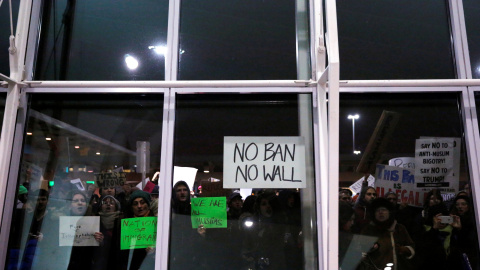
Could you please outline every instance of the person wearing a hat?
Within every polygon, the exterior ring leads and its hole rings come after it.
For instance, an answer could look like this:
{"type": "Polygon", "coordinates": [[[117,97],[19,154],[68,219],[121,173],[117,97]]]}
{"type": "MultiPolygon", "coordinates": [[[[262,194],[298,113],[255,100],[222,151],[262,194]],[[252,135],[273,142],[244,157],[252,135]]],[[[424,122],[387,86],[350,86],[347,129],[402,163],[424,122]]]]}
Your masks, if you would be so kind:
{"type": "Polygon", "coordinates": [[[242,197],[239,193],[235,192],[230,194],[228,200],[227,205],[228,203],[227,219],[230,220],[238,220],[242,212],[242,208],[243,204],[242,197]]]}
{"type": "MultiPolygon", "coordinates": [[[[129,205],[133,218],[150,217],[154,216],[150,209],[151,199],[150,194],[144,191],[140,190],[134,190],[130,196],[129,205]]],[[[131,257],[130,266],[129,270],[134,270],[142,268],[149,269],[151,264],[153,269],[154,262],[155,249],[151,247],[147,248],[142,248],[131,250],[129,251],[134,253],[131,257]]]]}
{"type": "Polygon", "coordinates": [[[151,200],[150,194],[144,191],[139,190],[135,190],[130,196],[129,204],[131,208],[134,217],[142,217],[153,216],[153,215],[150,210],[150,206],[151,200]]]}
{"type": "Polygon", "coordinates": [[[17,201],[16,208],[19,209],[24,209],[25,203],[27,202],[28,198],[28,192],[27,188],[22,185],[19,186],[17,201]]]}
{"type": "Polygon", "coordinates": [[[404,269],[411,269],[411,259],[415,256],[414,243],[404,226],[396,222],[393,213],[393,205],[385,198],[376,198],[371,202],[371,206],[369,212],[371,222],[362,230],[362,234],[375,237],[377,238],[375,245],[369,250],[362,262],[366,269],[383,269],[393,262],[393,269],[401,270],[404,269]]]}

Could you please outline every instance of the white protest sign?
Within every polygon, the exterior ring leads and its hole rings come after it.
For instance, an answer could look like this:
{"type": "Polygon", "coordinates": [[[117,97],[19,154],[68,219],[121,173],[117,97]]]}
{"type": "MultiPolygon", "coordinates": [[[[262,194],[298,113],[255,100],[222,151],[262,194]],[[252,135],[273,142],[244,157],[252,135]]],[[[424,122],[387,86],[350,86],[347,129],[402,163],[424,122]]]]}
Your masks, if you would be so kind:
{"type": "MultiPolygon", "coordinates": [[[[362,184],[364,180],[365,177],[362,177],[349,187],[352,190],[353,194],[354,195],[361,192],[362,184]]],[[[367,180],[368,184],[368,186],[373,187],[374,187],[375,179],[372,175],[369,175],[367,180]]]]}
{"type": "Polygon", "coordinates": [[[375,184],[377,195],[379,197],[384,197],[386,193],[391,191],[396,192],[399,202],[407,202],[410,206],[421,207],[428,192],[416,189],[415,184],[415,179],[414,170],[410,169],[384,165],[382,164],[377,164],[375,176],[376,179],[375,184]]]}
{"type": "Polygon", "coordinates": [[[188,185],[190,190],[192,190],[193,189],[196,176],[198,169],[190,167],[184,167],[174,166],[173,179],[173,186],[179,181],[185,181],[188,185]]]}
{"type": "Polygon", "coordinates": [[[458,192],[460,167],[460,146],[461,142],[460,138],[424,138],[416,140],[415,155],[416,162],[415,173],[417,181],[416,183],[416,187],[425,191],[437,188],[446,193],[454,193],[458,192]]]}
{"type": "Polygon", "coordinates": [[[99,246],[99,242],[94,239],[94,233],[99,232],[100,228],[100,216],[90,216],[86,217],[80,216],[60,216],[59,223],[59,246],[99,246]]]}
{"type": "Polygon", "coordinates": [[[70,180],[70,183],[76,186],[78,190],[85,191],[85,187],[83,185],[82,181],[78,178],[76,179],[70,180]]]}
{"type": "Polygon", "coordinates": [[[398,158],[393,158],[389,160],[389,166],[393,166],[398,167],[410,169],[415,169],[415,158],[413,157],[396,157],[398,158]]]}
{"type": "Polygon", "coordinates": [[[306,188],[306,179],[305,146],[303,137],[224,137],[224,161],[223,188],[306,188]]]}

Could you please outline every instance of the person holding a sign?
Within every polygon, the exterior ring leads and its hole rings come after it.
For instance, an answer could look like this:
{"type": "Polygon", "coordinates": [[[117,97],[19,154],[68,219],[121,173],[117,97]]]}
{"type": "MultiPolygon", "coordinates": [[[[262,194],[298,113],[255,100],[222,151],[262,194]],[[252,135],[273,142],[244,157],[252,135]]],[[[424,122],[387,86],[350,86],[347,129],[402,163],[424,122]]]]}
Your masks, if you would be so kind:
{"type": "Polygon", "coordinates": [[[396,270],[408,270],[412,269],[411,259],[415,256],[414,243],[403,225],[397,223],[393,215],[393,208],[391,203],[385,198],[378,198],[373,200],[369,209],[369,214],[372,221],[362,230],[362,234],[377,237],[377,241],[373,247],[368,251],[366,256],[362,261],[360,269],[383,269],[393,262],[396,270]]]}
{"type": "Polygon", "coordinates": [[[104,238],[101,246],[97,247],[94,252],[93,269],[124,269],[127,264],[126,261],[127,256],[124,255],[120,250],[120,222],[122,215],[120,204],[113,196],[108,195],[101,198],[100,203],[100,210],[98,214],[100,217],[100,232],[103,234],[104,238]]]}
{"type": "MultiPolygon", "coordinates": [[[[74,269],[82,270],[91,268],[93,263],[93,254],[94,248],[90,246],[76,246],[74,245],[71,250],[70,261],[68,268],[68,270],[76,270],[74,269]]],[[[89,216],[90,214],[89,208],[87,204],[87,195],[79,190],[73,190],[69,196],[70,200],[69,200],[70,216],[89,216]]],[[[94,239],[99,243],[103,243],[104,235],[99,231],[94,232],[94,239]]]]}
{"type": "MultiPolygon", "coordinates": [[[[129,205],[134,218],[145,217],[153,217],[153,213],[150,211],[150,207],[151,199],[150,194],[144,191],[139,190],[135,190],[130,196],[129,205]]],[[[139,248],[132,250],[133,254],[130,254],[131,260],[129,262],[129,270],[136,270],[144,267],[147,268],[151,267],[153,270],[154,262],[155,251],[154,247],[149,247],[145,248],[139,248]]]]}

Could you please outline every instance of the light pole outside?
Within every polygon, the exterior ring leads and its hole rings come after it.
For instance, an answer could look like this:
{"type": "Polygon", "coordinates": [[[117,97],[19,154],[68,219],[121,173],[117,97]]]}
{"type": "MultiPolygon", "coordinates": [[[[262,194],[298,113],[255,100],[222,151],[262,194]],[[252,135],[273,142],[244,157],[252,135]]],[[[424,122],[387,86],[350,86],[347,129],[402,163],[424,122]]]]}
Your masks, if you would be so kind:
{"type": "Polygon", "coordinates": [[[361,152],[356,150],[355,147],[355,120],[359,119],[359,115],[357,114],[353,115],[348,115],[348,119],[351,119],[352,121],[352,141],[353,153],[357,155],[361,153],[361,152]]]}

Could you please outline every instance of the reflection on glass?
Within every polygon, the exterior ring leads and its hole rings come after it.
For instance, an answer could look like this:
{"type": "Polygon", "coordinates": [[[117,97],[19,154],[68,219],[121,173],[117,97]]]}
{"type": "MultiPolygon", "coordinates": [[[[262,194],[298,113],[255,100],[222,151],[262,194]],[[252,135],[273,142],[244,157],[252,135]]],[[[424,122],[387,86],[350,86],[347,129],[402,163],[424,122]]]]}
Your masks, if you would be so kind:
{"type": "Polygon", "coordinates": [[[454,66],[448,10],[448,1],[420,1],[410,0],[404,1],[394,0],[380,1],[370,0],[364,1],[346,0],[337,2],[340,62],[342,63],[340,78],[344,80],[381,79],[447,79],[456,77],[454,66]],[[425,10],[429,11],[432,16],[425,16],[425,10]]]}
{"type": "Polygon", "coordinates": [[[466,264],[477,270],[479,254],[476,228],[464,147],[463,132],[458,96],[454,93],[416,94],[341,94],[340,110],[341,120],[340,135],[341,140],[340,149],[339,235],[339,263],[342,269],[401,269],[454,269],[466,264]],[[346,116],[353,113],[361,114],[363,120],[356,123],[356,145],[362,152],[361,157],[351,153],[351,122],[346,116]],[[373,163],[370,167],[364,166],[366,161],[373,163]]]}
{"type": "Polygon", "coordinates": [[[100,1],[72,1],[63,0],[59,1],[46,1],[43,6],[42,23],[42,28],[36,65],[35,79],[42,80],[165,80],[165,59],[152,51],[147,47],[158,44],[166,44],[167,36],[168,4],[167,0],[116,1],[112,0],[100,1]],[[133,70],[130,66],[125,68],[124,54],[131,54],[141,64],[133,70]]]}
{"type": "Polygon", "coordinates": [[[0,131],[1,133],[1,128],[3,125],[4,114],[5,108],[6,97],[6,93],[0,93],[0,131]]]}
{"type": "Polygon", "coordinates": [[[7,269],[137,269],[141,266],[147,269],[154,269],[155,239],[145,237],[145,241],[132,241],[138,234],[153,235],[156,227],[158,180],[153,178],[159,167],[162,126],[163,95],[107,95],[32,95],[29,109],[17,195],[8,248],[7,269]],[[147,147],[146,151],[139,151],[138,145],[147,147]],[[140,181],[148,177],[152,181],[140,181]]]}
{"type": "Polygon", "coordinates": [[[473,0],[463,0],[464,13],[465,19],[466,31],[467,29],[468,48],[470,56],[470,60],[472,71],[472,75],[474,79],[480,78],[480,47],[477,45],[480,44],[480,26],[478,16],[476,16],[480,11],[480,2],[473,0]]]}
{"type": "Polygon", "coordinates": [[[297,79],[297,68],[296,59],[297,55],[296,40],[296,8],[295,1],[281,0],[273,1],[269,0],[263,1],[252,0],[236,1],[208,0],[204,1],[182,1],[181,6],[181,11],[179,41],[179,63],[178,78],[182,80],[258,80],[297,79]]]}
{"type": "MultiPolygon", "coordinates": [[[[9,54],[8,50],[9,46],[9,36],[11,35],[10,18],[9,5],[9,1],[4,1],[0,8],[0,69],[0,73],[9,76],[10,72],[9,65],[9,54]]],[[[11,1],[12,6],[13,22],[13,29],[16,29],[19,5],[20,1],[11,1]]],[[[13,34],[15,35],[15,31],[13,34]]]]}
{"type": "Polygon", "coordinates": [[[169,269],[188,269],[195,265],[202,269],[306,269],[315,268],[316,258],[309,258],[306,254],[316,253],[316,246],[308,239],[315,239],[315,209],[311,209],[314,196],[313,179],[310,175],[299,177],[299,171],[311,169],[312,163],[307,158],[313,154],[312,147],[305,147],[305,154],[300,154],[301,143],[296,144],[295,152],[291,142],[304,139],[304,145],[311,145],[311,114],[310,95],[287,94],[249,95],[206,94],[202,95],[177,95],[175,132],[174,161],[175,167],[172,192],[169,269]],[[299,179],[307,188],[292,188],[292,179],[299,179]],[[262,181],[260,188],[252,186],[255,181],[262,181]],[[245,162],[245,166],[239,165],[234,160],[245,162]],[[274,160],[271,164],[261,162],[274,160]],[[302,105],[303,100],[310,102],[302,105]],[[241,143],[245,140],[252,143],[241,143]],[[313,223],[306,222],[313,219],[313,223]]]}

